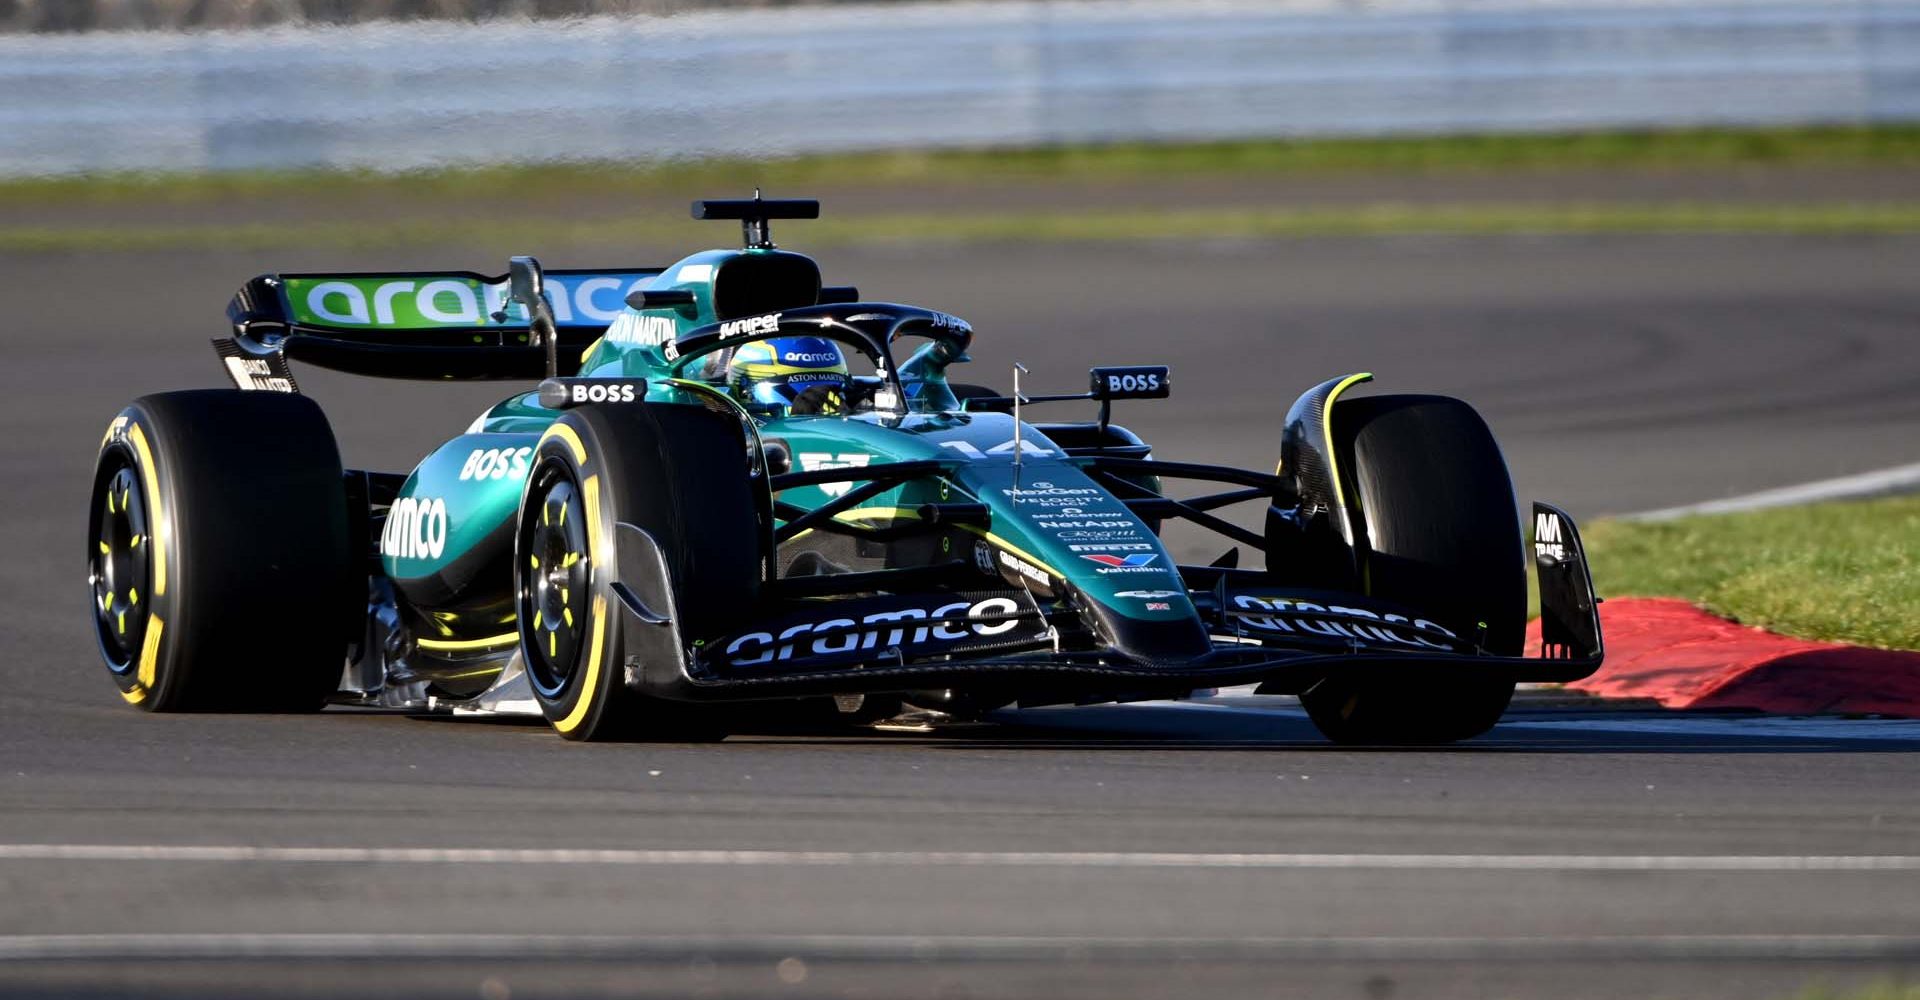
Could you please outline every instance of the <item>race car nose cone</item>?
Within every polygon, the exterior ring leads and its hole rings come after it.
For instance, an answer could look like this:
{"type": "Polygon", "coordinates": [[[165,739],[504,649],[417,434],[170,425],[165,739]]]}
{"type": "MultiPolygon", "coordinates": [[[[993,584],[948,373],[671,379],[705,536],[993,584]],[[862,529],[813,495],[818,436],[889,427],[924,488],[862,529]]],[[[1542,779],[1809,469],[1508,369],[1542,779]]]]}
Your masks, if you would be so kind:
{"type": "Polygon", "coordinates": [[[1091,602],[1085,614],[1097,635],[1115,651],[1146,665],[1175,667],[1187,663],[1213,652],[1213,645],[1207,630],[1196,613],[1173,619],[1147,620],[1132,617],[1101,603],[1091,602]]]}

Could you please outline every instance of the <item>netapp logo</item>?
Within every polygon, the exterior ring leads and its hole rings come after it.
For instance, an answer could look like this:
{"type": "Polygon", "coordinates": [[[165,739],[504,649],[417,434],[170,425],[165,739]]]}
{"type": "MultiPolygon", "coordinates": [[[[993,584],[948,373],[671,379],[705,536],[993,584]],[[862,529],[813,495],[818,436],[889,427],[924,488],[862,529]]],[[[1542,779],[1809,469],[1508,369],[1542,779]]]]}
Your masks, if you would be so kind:
{"type": "Polygon", "coordinates": [[[722,339],[778,331],[782,313],[773,313],[729,321],[720,324],[719,335],[722,339]]]}
{"type": "Polygon", "coordinates": [[[749,666],[790,659],[801,642],[811,633],[826,633],[810,641],[806,655],[828,655],[933,642],[951,643],[977,636],[994,636],[1018,627],[1018,619],[991,620],[1018,613],[1020,605],[1010,598],[994,597],[975,602],[959,601],[932,608],[911,607],[865,615],[862,619],[838,618],[787,627],[776,636],[770,632],[751,632],[734,639],[724,650],[732,666],[749,666]],[[944,620],[963,614],[972,621],[964,625],[944,620]],[[931,619],[938,623],[914,625],[931,619]]]}

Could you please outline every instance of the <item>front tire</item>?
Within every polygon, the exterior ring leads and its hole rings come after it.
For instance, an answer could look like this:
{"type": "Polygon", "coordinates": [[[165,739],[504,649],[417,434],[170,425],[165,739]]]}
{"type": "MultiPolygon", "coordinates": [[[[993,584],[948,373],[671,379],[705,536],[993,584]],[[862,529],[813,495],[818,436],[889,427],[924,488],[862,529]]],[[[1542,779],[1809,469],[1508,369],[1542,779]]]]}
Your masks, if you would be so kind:
{"type": "Polygon", "coordinates": [[[279,393],[203,390],[142,396],[113,419],[102,442],[93,482],[88,541],[90,605],[100,652],[124,700],[147,711],[307,711],[317,709],[337,687],[359,609],[344,480],[338,450],[325,416],[309,398],[279,393]]]}
{"type": "Polygon", "coordinates": [[[625,621],[618,594],[613,526],[624,521],[648,532],[665,557],[682,635],[691,640],[718,633],[752,608],[758,596],[763,560],[765,479],[751,475],[747,445],[737,418],[696,406],[663,404],[585,406],[566,411],[540,440],[519,515],[515,555],[515,585],[522,654],[535,699],[556,730],[571,741],[706,741],[725,737],[724,718],[711,706],[664,701],[630,690],[625,682],[625,621]]]}
{"type": "MultiPolygon", "coordinates": [[[[1388,395],[1338,401],[1332,417],[1333,447],[1354,525],[1367,594],[1416,610],[1497,656],[1520,656],[1524,639],[1527,600],[1524,545],[1510,478],[1497,443],[1481,417],[1463,401],[1440,396],[1388,395]]],[[[1438,667],[1407,675],[1330,676],[1300,696],[1304,707],[1321,733],[1338,743],[1442,743],[1479,736],[1496,725],[1515,691],[1512,677],[1479,673],[1451,676],[1438,667]]]]}

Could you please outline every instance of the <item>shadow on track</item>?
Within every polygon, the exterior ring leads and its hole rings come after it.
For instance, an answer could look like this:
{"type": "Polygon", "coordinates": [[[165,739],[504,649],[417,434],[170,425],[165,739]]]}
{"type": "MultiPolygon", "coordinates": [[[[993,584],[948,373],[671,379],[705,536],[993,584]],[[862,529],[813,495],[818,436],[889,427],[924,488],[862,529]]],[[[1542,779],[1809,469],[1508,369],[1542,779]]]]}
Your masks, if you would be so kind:
{"type": "MultiPolygon", "coordinates": [[[[1584,709],[1526,710],[1512,712],[1489,734],[1460,744],[1408,746],[1337,746],[1326,741],[1301,712],[1284,708],[1256,711],[1165,705],[1109,705],[1000,711],[986,721],[948,724],[925,731],[904,731],[811,724],[785,725],[759,718],[725,742],[730,744],[883,750],[901,748],[988,750],[1167,751],[1204,752],[1265,750],[1361,753],[1853,753],[1920,753],[1920,723],[1896,724],[1897,732],[1877,737],[1871,730],[1887,724],[1868,720],[1815,719],[1787,721],[1749,713],[1613,712],[1584,709]]],[[[436,724],[496,728],[534,734],[546,726],[537,718],[414,715],[407,718],[436,724]]]]}

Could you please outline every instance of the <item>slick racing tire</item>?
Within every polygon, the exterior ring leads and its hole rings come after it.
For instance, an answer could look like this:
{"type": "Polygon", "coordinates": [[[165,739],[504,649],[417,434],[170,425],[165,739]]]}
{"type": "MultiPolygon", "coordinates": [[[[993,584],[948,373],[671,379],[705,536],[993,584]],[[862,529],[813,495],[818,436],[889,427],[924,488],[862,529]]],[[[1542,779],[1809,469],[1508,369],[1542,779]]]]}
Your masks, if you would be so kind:
{"type": "Polygon", "coordinates": [[[705,741],[726,736],[725,717],[713,706],[659,700],[631,690],[625,684],[626,617],[616,591],[615,525],[623,521],[646,531],[663,550],[682,636],[690,640],[717,634],[755,605],[762,575],[764,479],[750,476],[746,443],[737,417],[692,405],[610,404],[570,408],[550,427],[539,442],[519,514],[515,554],[515,588],[521,645],[530,687],[548,721],[567,739],[603,741],[705,741]]]}
{"type": "MultiPolygon", "coordinates": [[[[1525,550],[1512,485],[1502,454],[1482,418],[1465,402],[1437,395],[1384,395],[1337,402],[1332,417],[1333,447],[1350,505],[1367,594],[1417,610],[1461,636],[1475,638],[1489,654],[1521,655],[1527,602],[1525,550]]],[[[1495,725],[1511,700],[1515,684],[1509,676],[1449,674],[1438,666],[1408,675],[1331,676],[1302,695],[1303,705],[1322,734],[1340,743],[1437,743],[1472,738],[1495,725]]]]}
{"type": "Polygon", "coordinates": [[[111,421],[101,446],[93,479],[88,528],[90,607],[99,649],[124,700],[148,711],[306,711],[318,709],[338,685],[365,586],[355,587],[347,497],[337,445],[324,414],[310,398],[283,393],[204,390],[149,395],[136,400],[111,421]]]}

